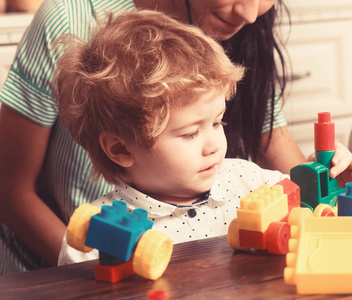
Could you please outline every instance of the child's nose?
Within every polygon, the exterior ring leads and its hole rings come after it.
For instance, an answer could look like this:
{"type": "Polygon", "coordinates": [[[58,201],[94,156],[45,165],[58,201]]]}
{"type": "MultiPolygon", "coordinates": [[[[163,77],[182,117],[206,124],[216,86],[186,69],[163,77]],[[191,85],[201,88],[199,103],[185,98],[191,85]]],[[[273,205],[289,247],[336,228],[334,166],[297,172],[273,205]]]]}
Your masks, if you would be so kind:
{"type": "Polygon", "coordinates": [[[236,2],[233,7],[233,13],[240,17],[242,19],[248,24],[253,24],[256,20],[258,15],[259,5],[260,0],[244,0],[242,1],[236,1],[236,2]]]}
{"type": "Polygon", "coordinates": [[[208,135],[206,140],[204,144],[203,151],[203,155],[206,156],[210,155],[219,151],[223,146],[222,135],[217,132],[213,132],[208,135]]]}

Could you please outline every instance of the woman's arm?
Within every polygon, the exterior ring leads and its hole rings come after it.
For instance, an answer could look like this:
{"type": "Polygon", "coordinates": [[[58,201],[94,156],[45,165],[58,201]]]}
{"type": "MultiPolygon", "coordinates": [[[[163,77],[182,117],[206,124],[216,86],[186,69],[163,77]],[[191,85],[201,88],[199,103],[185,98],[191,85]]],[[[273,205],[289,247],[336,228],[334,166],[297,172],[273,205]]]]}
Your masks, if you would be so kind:
{"type": "Polygon", "coordinates": [[[4,223],[22,239],[29,246],[49,263],[56,266],[61,243],[65,230],[65,225],[37,195],[35,189],[35,183],[41,168],[44,160],[51,128],[40,127],[19,114],[12,109],[3,104],[0,110],[0,205],[0,221],[4,223]]]}
{"type": "MultiPolygon", "coordinates": [[[[290,169],[299,164],[306,162],[306,159],[291,135],[287,127],[285,126],[273,129],[272,133],[272,137],[268,146],[263,155],[257,159],[256,163],[261,167],[267,169],[278,170],[285,174],[290,174],[290,169]]],[[[269,139],[269,131],[263,133],[261,139],[260,143],[262,149],[265,149],[269,139]]]]}

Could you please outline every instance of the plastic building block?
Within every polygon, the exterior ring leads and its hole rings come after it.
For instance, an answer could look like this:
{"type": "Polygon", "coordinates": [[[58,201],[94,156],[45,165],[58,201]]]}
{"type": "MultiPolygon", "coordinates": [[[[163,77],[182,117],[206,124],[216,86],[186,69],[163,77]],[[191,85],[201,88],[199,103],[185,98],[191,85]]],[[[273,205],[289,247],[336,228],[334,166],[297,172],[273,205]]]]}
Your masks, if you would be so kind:
{"type": "Polygon", "coordinates": [[[283,255],[288,252],[288,242],[290,235],[290,229],[288,223],[284,222],[272,222],[268,228],[265,232],[244,230],[237,227],[237,218],[231,222],[232,229],[229,229],[228,240],[230,247],[234,249],[247,250],[252,248],[259,249],[266,249],[270,253],[283,255]],[[239,231],[238,232],[237,237],[235,232],[239,231]]]}
{"type": "Polygon", "coordinates": [[[315,150],[320,151],[333,151],[335,146],[335,127],[333,122],[331,122],[331,116],[329,112],[321,112],[323,113],[318,113],[318,122],[314,124],[314,132],[315,150]]]}
{"type": "Polygon", "coordinates": [[[127,205],[124,201],[114,200],[112,206],[104,206],[100,209],[90,204],[84,204],[77,208],[71,218],[68,226],[67,235],[67,241],[70,246],[81,251],[89,251],[93,248],[99,249],[99,264],[95,266],[95,274],[96,280],[110,282],[116,282],[126,277],[136,274],[152,280],[158,279],[165,271],[172,255],[173,245],[171,238],[167,234],[153,230],[152,229],[153,222],[147,219],[148,213],[145,209],[136,209],[132,212],[126,212],[127,205]]]}
{"type": "Polygon", "coordinates": [[[255,231],[250,231],[239,229],[239,243],[242,250],[253,248],[258,249],[267,249],[270,253],[282,255],[288,253],[288,242],[290,235],[290,228],[287,222],[272,222],[268,228],[265,232],[255,231]]]}
{"type": "Polygon", "coordinates": [[[352,182],[348,182],[347,184],[346,182],[346,193],[338,196],[338,216],[352,216],[352,182]]]}
{"type": "Polygon", "coordinates": [[[291,169],[290,174],[292,181],[299,185],[301,196],[301,205],[308,207],[313,210],[320,204],[327,204],[333,207],[336,205],[338,195],[345,192],[345,188],[339,188],[337,180],[329,177],[329,172],[331,165],[331,160],[335,153],[334,148],[335,143],[334,130],[334,123],[331,122],[330,117],[330,113],[326,112],[318,113],[318,122],[314,124],[315,132],[315,162],[304,163],[291,169]]]}
{"type": "Polygon", "coordinates": [[[294,207],[290,212],[288,220],[288,223],[290,226],[295,225],[300,225],[305,217],[313,217],[313,213],[310,208],[304,207],[294,207]]]}
{"type": "Polygon", "coordinates": [[[298,294],[325,294],[352,293],[352,261],[350,258],[352,251],[352,217],[346,217],[324,218],[308,217],[302,220],[301,226],[291,224],[291,238],[289,242],[289,252],[286,257],[287,266],[284,271],[284,277],[286,284],[296,285],[298,294]]]}
{"type": "Polygon", "coordinates": [[[102,265],[107,265],[114,266],[112,265],[117,265],[126,262],[116,257],[109,254],[105,253],[101,251],[99,251],[99,263],[102,265]]]}
{"type": "Polygon", "coordinates": [[[239,244],[241,249],[248,249],[252,248],[259,249],[266,249],[265,237],[265,233],[260,231],[253,231],[241,229],[239,229],[239,244]]]}
{"type": "MultiPolygon", "coordinates": [[[[132,259],[127,262],[123,262],[116,265],[99,264],[95,266],[95,274],[96,280],[109,282],[113,283],[130,276],[134,274],[137,274],[145,278],[153,280],[160,278],[166,269],[170,260],[173,248],[173,244],[171,238],[167,235],[161,232],[152,229],[145,232],[138,242],[132,259]]],[[[101,263],[102,260],[106,263],[113,262],[111,263],[120,263],[116,261],[111,257],[100,251],[99,254],[101,263]]]]}
{"type": "MultiPolygon", "coordinates": [[[[236,218],[232,220],[229,226],[228,231],[227,237],[228,243],[231,248],[237,250],[235,249],[243,250],[247,250],[250,248],[246,249],[244,248],[246,247],[241,246],[240,241],[240,234],[238,226],[238,219],[236,218]]],[[[245,240],[248,241],[252,241],[249,238],[245,240]]]]}
{"type": "Polygon", "coordinates": [[[118,265],[113,266],[103,265],[99,264],[95,265],[95,279],[99,281],[102,281],[114,283],[119,281],[122,279],[126,278],[135,274],[134,270],[133,269],[133,261],[131,260],[118,265]]]}
{"type": "Polygon", "coordinates": [[[284,255],[288,252],[288,243],[290,236],[290,226],[285,222],[272,222],[265,233],[266,248],[269,253],[284,255]]]}
{"type": "Polygon", "coordinates": [[[283,193],[283,187],[279,185],[274,185],[272,188],[268,185],[261,185],[260,189],[257,189],[253,192],[247,195],[247,197],[241,199],[241,207],[237,211],[238,225],[240,230],[241,229],[264,232],[268,227],[271,222],[278,221],[285,217],[288,213],[288,204],[287,195],[283,193]]]}
{"type": "Polygon", "coordinates": [[[281,181],[275,184],[277,185],[281,185],[283,188],[283,193],[287,195],[288,205],[288,210],[291,211],[291,209],[295,207],[299,207],[301,202],[300,195],[300,187],[292,181],[289,179],[286,178],[281,181]]]}
{"type": "Polygon", "coordinates": [[[136,209],[131,213],[126,211],[126,203],[122,201],[114,200],[112,206],[104,205],[99,214],[92,216],[90,222],[85,243],[87,247],[92,247],[125,261],[129,260],[133,251],[138,241],[146,231],[152,228],[153,222],[147,219],[148,212],[143,209],[136,209]]]}
{"type": "Polygon", "coordinates": [[[167,267],[171,257],[173,246],[171,238],[167,235],[161,232],[154,230],[148,230],[141,238],[139,241],[134,254],[133,264],[133,268],[136,273],[141,276],[149,279],[156,280],[163,274],[167,267]]]}
{"type": "Polygon", "coordinates": [[[154,290],[149,290],[147,293],[147,300],[169,300],[168,294],[167,291],[158,289],[152,289],[154,290]]]}
{"type": "Polygon", "coordinates": [[[300,186],[301,194],[301,205],[311,208],[313,210],[318,205],[322,203],[324,204],[328,204],[332,207],[336,205],[338,195],[345,192],[345,188],[339,188],[337,180],[329,177],[329,169],[321,164],[316,162],[311,162],[313,163],[308,163],[297,166],[291,169],[291,178],[294,182],[300,186]]]}
{"type": "Polygon", "coordinates": [[[330,205],[326,204],[319,204],[314,210],[313,215],[316,217],[332,217],[336,216],[334,212],[333,213],[333,209],[330,205]]]}
{"type": "MultiPolygon", "coordinates": [[[[300,197],[299,186],[288,179],[284,179],[272,187],[266,184],[262,185],[252,193],[248,193],[247,197],[241,199],[241,206],[237,211],[237,218],[231,222],[228,231],[228,242],[231,248],[243,250],[247,250],[251,248],[260,249],[267,249],[270,253],[282,255],[288,253],[288,242],[290,235],[290,228],[287,222],[289,215],[289,211],[296,208],[300,205],[300,197]]],[[[309,210],[310,216],[313,213],[309,210]]]]}

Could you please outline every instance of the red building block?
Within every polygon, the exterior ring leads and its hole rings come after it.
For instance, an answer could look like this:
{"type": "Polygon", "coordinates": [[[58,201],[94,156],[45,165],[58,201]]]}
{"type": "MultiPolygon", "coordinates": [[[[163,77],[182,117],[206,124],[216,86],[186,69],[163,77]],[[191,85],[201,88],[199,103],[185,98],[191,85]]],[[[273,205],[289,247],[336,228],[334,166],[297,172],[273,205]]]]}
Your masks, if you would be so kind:
{"type": "Polygon", "coordinates": [[[288,199],[288,207],[289,213],[293,207],[300,207],[300,201],[301,203],[300,194],[300,187],[295,183],[289,179],[286,178],[284,179],[276,184],[277,185],[279,185],[283,186],[284,193],[287,195],[288,199]]]}
{"type": "Polygon", "coordinates": [[[239,229],[239,239],[241,248],[246,248],[251,249],[249,248],[262,249],[266,249],[265,240],[265,233],[260,231],[252,231],[243,229],[239,229]]]}
{"type": "Polygon", "coordinates": [[[120,281],[122,279],[126,278],[135,274],[134,270],[133,269],[133,261],[132,259],[127,262],[117,265],[110,266],[108,265],[103,265],[99,264],[95,265],[95,279],[99,281],[103,281],[113,283],[120,281]]]}
{"type": "Polygon", "coordinates": [[[159,289],[152,289],[154,290],[149,290],[147,294],[147,300],[169,300],[168,294],[167,291],[159,289]]]}

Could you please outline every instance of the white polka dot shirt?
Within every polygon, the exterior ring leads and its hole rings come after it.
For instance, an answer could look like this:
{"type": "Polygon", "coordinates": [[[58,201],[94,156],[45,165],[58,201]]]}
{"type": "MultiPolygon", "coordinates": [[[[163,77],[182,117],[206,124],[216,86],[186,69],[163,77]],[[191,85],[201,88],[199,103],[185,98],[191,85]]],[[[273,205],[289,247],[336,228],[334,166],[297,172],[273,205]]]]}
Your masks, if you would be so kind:
{"type": "MultiPolygon", "coordinates": [[[[142,208],[148,211],[148,218],[154,222],[153,229],[164,232],[170,236],[174,243],[178,243],[225,235],[227,234],[228,227],[232,220],[237,217],[237,210],[240,204],[240,199],[261,185],[265,183],[272,185],[283,179],[289,177],[277,171],[273,171],[261,169],[255,164],[246,160],[236,159],[225,159],[220,169],[212,189],[191,205],[181,206],[158,201],[139,191],[125,184],[116,185],[114,190],[91,203],[99,207],[103,205],[112,205],[112,200],[122,200],[127,203],[127,210],[132,211],[136,208],[142,208]]],[[[64,237],[59,259],[59,265],[67,264],[92,259],[98,258],[98,251],[94,250],[88,254],[75,250],[68,246],[64,237]]]]}

